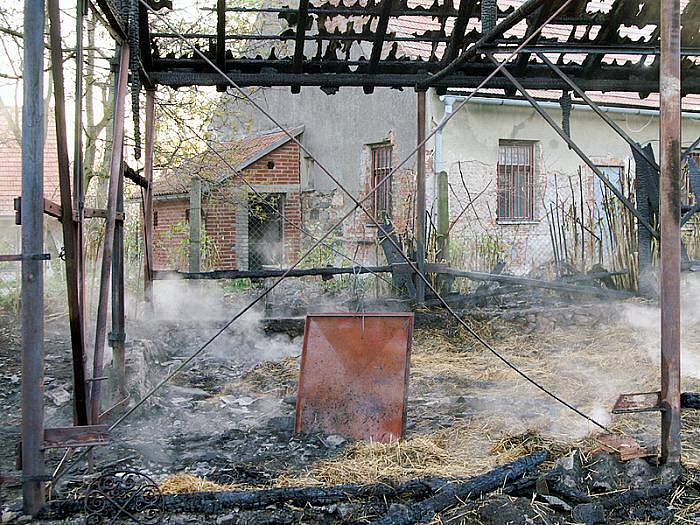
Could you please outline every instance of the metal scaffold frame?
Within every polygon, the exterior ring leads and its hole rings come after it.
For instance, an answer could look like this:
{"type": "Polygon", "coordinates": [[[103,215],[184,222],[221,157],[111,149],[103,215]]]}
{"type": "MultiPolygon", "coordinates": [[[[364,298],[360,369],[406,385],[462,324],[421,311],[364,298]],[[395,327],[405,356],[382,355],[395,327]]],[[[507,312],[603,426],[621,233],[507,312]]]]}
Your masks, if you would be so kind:
{"type": "MultiPolygon", "coordinates": [[[[77,101],[75,159],[71,189],[57,0],[48,0],[59,159],[60,205],[43,200],[43,28],[47,20],[43,0],[25,0],[25,19],[22,198],[20,207],[22,231],[22,270],[22,463],[25,512],[36,515],[44,505],[44,483],[56,477],[46,476],[43,455],[46,442],[70,448],[104,445],[106,432],[118,426],[159,389],[196,358],[231,325],[289,276],[339,274],[345,269],[297,270],[297,266],[355,211],[361,211],[401,255],[403,271],[416,276],[416,301],[421,304],[429,290],[449,313],[488,350],[523,379],[602,429],[606,427],[525,374],[479,335],[450,307],[426,275],[430,272],[487,280],[517,278],[455,271],[426,264],[425,145],[484,87],[519,91],[652,235],[661,239],[661,389],[651,406],[662,414],[661,460],[674,467],[680,466],[680,251],[681,95],[700,91],[700,66],[682,57],[700,57],[700,49],[681,48],[681,32],[692,29],[681,26],[681,0],[664,1],[656,12],[647,4],[634,11],[618,0],[607,15],[586,15],[573,0],[525,0],[520,7],[492,12],[496,24],[482,33],[467,29],[477,2],[471,0],[410,9],[406,2],[376,1],[371,9],[345,5],[320,7],[302,0],[297,8],[244,8],[227,6],[224,0],[216,3],[217,32],[213,35],[150,32],[149,17],[155,16],[167,26],[168,1],[130,0],[127,10],[117,11],[109,0],[95,0],[119,47],[108,197],[105,211],[85,209],[81,157],[81,103],[77,101]],[[147,312],[152,312],[154,279],[168,277],[155,271],[153,261],[153,159],[155,139],[156,86],[201,85],[236,90],[285,133],[290,134],[241,88],[248,86],[287,85],[295,94],[304,86],[321,86],[327,91],[358,85],[368,94],[378,87],[411,87],[417,89],[417,144],[408,157],[392,168],[378,187],[416,154],[417,210],[416,258],[409,258],[367,207],[377,188],[358,199],[319,161],[317,166],[351,199],[354,206],[327,231],[288,269],[274,272],[275,282],[230,320],[185,361],[108,427],[102,424],[101,399],[109,294],[112,298],[111,342],[116,357],[120,392],[125,399],[124,352],[124,176],[141,186],[143,203],[144,291],[147,312]],[[659,230],[618,190],[527,91],[532,88],[573,90],[660,174],[660,221],[659,230]],[[75,428],[45,430],[43,412],[43,317],[43,244],[42,237],[44,212],[60,218],[63,227],[73,363],[75,428]],[[661,93],[661,158],[658,167],[585,93],[590,89],[661,93]],[[94,216],[105,220],[92,376],[86,379],[83,220],[94,216]],[[136,98],[143,85],[146,89],[144,177],[128,173],[123,160],[125,104],[129,83],[136,98]],[[226,34],[226,12],[247,12],[278,15],[289,23],[289,30],[279,35],[226,34]],[[429,133],[426,121],[426,89],[444,90],[448,88],[471,88],[475,91],[429,133]],[[235,57],[226,47],[227,41],[294,41],[290,57],[235,57]],[[428,15],[440,21],[440,31],[400,38],[389,30],[392,19],[428,15]],[[574,38],[558,43],[542,34],[544,27],[561,24],[606,27],[592,41],[574,38]],[[614,37],[615,29],[623,25],[638,25],[656,16],[659,24],[654,41],[645,45],[614,37]],[[643,70],[603,63],[604,54],[659,57],[658,64],[643,70]],[[427,61],[396,57],[395,44],[405,39],[432,45],[427,61]],[[322,21],[328,17],[369,18],[364,30],[326,33],[322,21]],[[370,57],[360,61],[337,57],[338,46],[357,41],[372,42],[370,57]],[[160,57],[158,45],[173,40],[185,45],[188,55],[160,57]],[[524,37],[503,37],[510,29],[525,20],[527,27],[524,37]],[[587,55],[581,65],[563,60],[567,52],[587,55]],[[326,55],[312,56],[306,51],[314,45],[327,45],[326,55]],[[203,38],[212,42],[207,51],[194,44],[203,38]],[[445,32],[450,19],[452,32],[445,32]]],[[[382,267],[351,268],[353,273],[397,272],[396,264],[382,267]]],[[[82,57],[82,14],[79,10],[76,58],[82,57]]],[[[189,278],[216,277],[203,274],[193,262],[189,278]]],[[[296,137],[288,135],[307,156],[315,158],[296,137]]],[[[246,278],[245,272],[223,273],[220,277],[246,278]]],[[[81,71],[78,67],[76,90],[80,94],[81,71]]],[[[694,21],[700,13],[688,7],[694,21]]]]}

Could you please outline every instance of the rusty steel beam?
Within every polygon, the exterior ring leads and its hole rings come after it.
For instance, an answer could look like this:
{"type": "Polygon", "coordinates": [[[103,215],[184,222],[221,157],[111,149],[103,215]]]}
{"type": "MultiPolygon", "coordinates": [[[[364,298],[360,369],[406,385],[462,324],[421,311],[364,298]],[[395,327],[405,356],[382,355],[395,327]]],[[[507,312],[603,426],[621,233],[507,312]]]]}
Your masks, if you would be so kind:
{"type": "Polygon", "coordinates": [[[129,46],[121,45],[119,53],[119,69],[116,79],[115,108],[114,112],[112,153],[111,157],[107,207],[108,213],[105,228],[98,302],[92,377],[90,403],[90,423],[95,424],[99,423],[101,395],[101,378],[103,374],[104,352],[108,307],[109,290],[117,209],[117,200],[119,184],[119,179],[122,174],[122,165],[124,134],[124,114],[128,82],[129,46]]]}
{"type": "Polygon", "coordinates": [[[55,114],[55,123],[57,143],[59,185],[61,202],[60,211],[64,243],[66,285],[72,355],[74,424],[79,425],[88,424],[85,361],[85,345],[83,315],[81,308],[76,230],[73,219],[70,167],[68,148],[62,51],[61,44],[60,11],[59,0],[47,0],[48,12],[50,24],[50,41],[51,69],[54,86],[55,114]]]}
{"type": "Polygon", "coordinates": [[[661,3],[661,52],[660,85],[661,159],[660,198],[661,259],[660,294],[661,322],[661,385],[662,425],[661,461],[680,470],[681,448],[681,437],[680,330],[681,298],[680,294],[681,250],[680,227],[681,203],[680,177],[681,171],[681,66],[680,51],[681,29],[681,13],[680,0],[666,0],[661,3]]]}
{"type": "Polygon", "coordinates": [[[155,135],[155,90],[146,90],[145,140],[144,177],[148,183],[145,191],[143,206],[144,266],[144,300],[146,304],[146,310],[149,315],[153,314],[153,199],[152,183],[153,177],[153,159],[155,135]]]}
{"type": "MultiPolygon", "coordinates": [[[[416,262],[418,269],[421,274],[425,274],[426,252],[426,150],[425,146],[426,126],[426,91],[417,91],[417,140],[418,148],[416,160],[417,164],[416,175],[416,228],[415,232],[416,252],[416,262]]],[[[425,283],[420,277],[416,279],[416,300],[418,304],[423,304],[425,300],[425,283]]]]}
{"type": "MultiPolygon", "coordinates": [[[[549,114],[512,74],[506,68],[502,68],[501,72],[516,88],[528,101],[531,105],[551,127],[583,161],[605,185],[625,206],[652,235],[658,239],[660,233],[652,227],[648,220],[639,212],[631,201],[623,195],[619,189],[611,182],[599,168],[571,138],[567,136],[563,130],[553,119],[549,114]]],[[[493,55],[489,54],[490,59],[496,64],[500,64],[493,55]]]]}
{"type": "Polygon", "coordinates": [[[635,141],[604,111],[567,75],[561,69],[561,68],[552,62],[541,52],[536,55],[558,76],[599,116],[648,163],[654,170],[659,171],[659,166],[654,160],[649,158],[639,144],[635,141]]]}
{"type": "Polygon", "coordinates": [[[44,108],[43,93],[45,5],[44,0],[25,0],[24,7],[23,96],[22,121],[22,194],[24,205],[21,211],[22,232],[21,325],[22,369],[21,392],[21,411],[22,481],[23,509],[26,514],[37,515],[43,507],[45,500],[43,481],[46,475],[43,449],[44,423],[44,287],[43,262],[32,258],[43,251],[43,234],[44,140],[44,108]]]}
{"type": "Polygon", "coordinates": [[[105,445],[109,444],[110,440],[109,433],[107,425],[95,425],[91,426],[67,427],[46,428],[44,431],[44,440],[43,449],[60,448],[69,448],[88,447],[105,445]]]}

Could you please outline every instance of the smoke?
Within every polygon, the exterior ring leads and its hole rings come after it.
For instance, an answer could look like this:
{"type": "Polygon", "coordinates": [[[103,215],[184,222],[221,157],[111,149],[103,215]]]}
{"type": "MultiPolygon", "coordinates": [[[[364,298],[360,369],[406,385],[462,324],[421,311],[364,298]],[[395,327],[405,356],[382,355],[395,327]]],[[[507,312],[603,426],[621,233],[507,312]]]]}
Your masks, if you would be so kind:
{"type": "MultiPolygon", "coordinates": [[[[700,276],[691,274],[684,276],[681,288],[681,372],[683,378],[700,379],[700,337],[697,332],[697,325],[700,320],[700,311],[696,308],[700,300],[700,276]]],[[[658,366],[660,365],[660,349],[661,345],[660,330],[660,308],[656,305],[633,304],[625,307],[623,315],[624,321],[633,331],[635,335],[635,343],[646,352],[647,356],[658,366]]]]}

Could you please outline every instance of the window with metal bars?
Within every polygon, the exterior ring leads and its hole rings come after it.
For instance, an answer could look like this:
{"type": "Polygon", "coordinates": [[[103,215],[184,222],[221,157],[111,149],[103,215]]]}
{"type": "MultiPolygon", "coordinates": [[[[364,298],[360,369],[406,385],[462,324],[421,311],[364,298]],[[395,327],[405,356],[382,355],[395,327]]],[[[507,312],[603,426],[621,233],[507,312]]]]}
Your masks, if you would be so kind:
{"type": "Polygon", "coordinates": [[[391,219],[392,197],[392,177],[386,178],[392,172],[392,159],[393,147],[389,144],[385,144],[371,147],[371,174],[370,178],[371,186],[371,190],[377,190],[373,193],[372,200],[372,211],[377,221],[382,222],[386,222],[391,219]]]}
{"type": "Polygon", "coordinates": [[[535,142],[510,142],[500,141],[499,146],[499,157],[497,169],[497,192],[498,196],[497,209],[497,220],[502,221],[531,221],[535,220],[534,213],[535,187],[535,142]]]}
{"type": "MultiPolygon", "coordinates": [[[[694,194],[690,179],[690,168],[687,161],[684,164],[682,172],[681,199],[681,203],[686,206],[694,205],[697,200],[698,196],[694,194]]],[[[698,167],[700,167],[700,151],[693,151],[687,156],[693,159],[698,167]]]]}

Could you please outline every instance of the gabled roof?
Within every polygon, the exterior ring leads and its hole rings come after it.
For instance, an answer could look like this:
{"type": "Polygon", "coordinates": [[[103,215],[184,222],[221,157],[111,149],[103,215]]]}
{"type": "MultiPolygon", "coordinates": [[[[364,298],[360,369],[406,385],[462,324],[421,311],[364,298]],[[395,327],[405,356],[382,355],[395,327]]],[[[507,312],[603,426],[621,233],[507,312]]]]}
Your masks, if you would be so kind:
{"type": "Polygon", "coordinates": [[[219,183],[234,175],[230,166],[240,172],[292,140],[289,136],[296,138],[304,132],[304,125],[289,129],[285,132],[280,130],[265,131],[230,141],[211,145],[212,148],[187,160],[175,170],[169,171],[154,181],[153,192],[155,196],[180,196],[188,193],[191,178],[196,175],[211,183],[219,183]]]}

